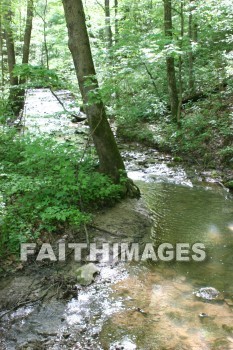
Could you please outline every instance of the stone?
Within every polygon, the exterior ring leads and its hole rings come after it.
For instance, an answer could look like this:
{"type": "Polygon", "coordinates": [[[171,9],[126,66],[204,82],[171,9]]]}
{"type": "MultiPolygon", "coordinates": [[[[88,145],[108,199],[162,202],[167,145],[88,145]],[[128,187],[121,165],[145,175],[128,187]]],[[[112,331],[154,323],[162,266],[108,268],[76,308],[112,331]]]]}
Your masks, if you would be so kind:
{"type": "Polygon", "coordinates": [[[81,267],[76,270],[77,279],[78,283],[79,283],[84,286],[90,285],[94,280],[94,276],[100,271],[98,267],[94,264],[92,263],[90,263],[81,267]]]}
{"type": "Polygon", "coordinates": [[[229,299],[224,299],[224,300],[228,306],[229,306],[233,307],[233,300],[229,299]]]}
{"type": "Polygon", "coordinates": [[[192,293],[196,295],[196,297],[201,298],[207,300],[213,300],[218,298],[220,293],[215,288],[211,287],[204,287],[206,288],[201,288],[196,292],[192,293]]]}

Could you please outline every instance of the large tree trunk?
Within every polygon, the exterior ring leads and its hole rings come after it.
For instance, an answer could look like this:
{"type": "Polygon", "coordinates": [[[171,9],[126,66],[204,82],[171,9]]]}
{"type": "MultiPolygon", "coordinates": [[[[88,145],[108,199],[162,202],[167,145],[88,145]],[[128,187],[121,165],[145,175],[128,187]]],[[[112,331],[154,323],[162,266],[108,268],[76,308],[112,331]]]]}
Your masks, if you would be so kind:
{"type": "Polygon", "coordinates": [[[112,47],[112,31],[111,27],[110,12],[110,2],[109,0],[105,0],[105,31],[107,47],[110,48],[112,47]]]}
{"type": "Polygon", "coordinates": [[[85,20],[85,16],[82,1],[80,0],[63,0],[63,3],[68,31],[69,39],[69,46],[73,59],[80,89],[85,107],[85,111],[87,115],[91,133],[99,159],[101,171],[110,176],[115,182],[119,182],[120,178],[120,173],[125,170],[124,164],[118,149],[111,129],[107,119],[104,106],[99,93],[99,89],[92,57],[88,35],[85,20]]]}
{"type": "MultiPolygon", "coordinates": [[[[175,62],[173,57],[169,55],[166,59],[167,75],[168,85],[168,89],[170,100],[172,118],[177,119],[178,108],[179,102],[177,90],[176,80],[175,67],[175,62]]],[[[172,30],[172,7],[171,0],[164,0],[164,25],[165,35],[170,43],[171,43],[173,35],[172,30]]]]}

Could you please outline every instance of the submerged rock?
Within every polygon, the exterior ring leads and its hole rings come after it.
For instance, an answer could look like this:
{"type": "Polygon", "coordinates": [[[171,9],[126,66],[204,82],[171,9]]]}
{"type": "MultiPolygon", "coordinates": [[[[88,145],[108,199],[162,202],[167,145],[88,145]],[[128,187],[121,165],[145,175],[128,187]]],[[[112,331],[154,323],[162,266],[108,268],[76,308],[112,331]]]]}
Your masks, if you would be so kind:
{"type": "Polygon", "coordinates": [[[99,269],[95,264],[91,263],[88,264],[81,267],[76,270],[77,278],[78,283],[79,283],[84,286],[90,285],[94,280],[94,278],[95,274],[99,273],[99,269]]]}
{"type": "Polygon", "coordinates": [[[193,293],[197,297],[207,300],[213,300],[218,298],[220,293],[219,291],[212,287],[203,287],[205,288],[200,288],[198,291],[193,293]]]}
{"type": "Polygon", "coordinates": [[[233,300],[231,299],[224,299],[224,300],[228,306],[233,307],[233,300]]]}

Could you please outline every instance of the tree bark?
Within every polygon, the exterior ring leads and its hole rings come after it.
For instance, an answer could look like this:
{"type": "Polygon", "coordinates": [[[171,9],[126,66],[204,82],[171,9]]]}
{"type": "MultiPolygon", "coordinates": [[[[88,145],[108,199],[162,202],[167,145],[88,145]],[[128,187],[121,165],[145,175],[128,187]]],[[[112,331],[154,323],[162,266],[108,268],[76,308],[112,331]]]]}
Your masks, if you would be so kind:
{"type": "Polygon", "coordinates": [[[190,44],[190,50],[188,54],[189,64],[189,92],[190,94],[194,94],[195,92],[195,86],[194,67],[194,56],[192,46],[192,42],[197,42],[197,32],[198,28],[197,24],[193,21],[193,13],[192,13],[195,8],[195,0],[190,0],[189,18],[188,25],[188,32],[190,44]]]}
{"type": "MultiPolygon", "coordinates": [[[[171,56],[171,55],[166,58],[167,77],[168,83],[168,89],[170,101],[172,118],[177,119],[178,108],[179,102],[176,81],[175,66],[175,62],[174,57],[171,56]]],[[[164,27],[165,35],[168,40],[169,43],[173,42],[172,41],[173,36],[172,23],[172,1],[170,0],[164,0],[164,27]]]]}
{"type": "Polygon", "coordinates": [[[119,32],[118,14],[118,0],[115,0],[114,6],[115,8],[115,45],[118,42],[119,32]]]}
{"type": "Polygon", "coordinates": [[[104,106],[99,93],[99,88],[96,76],[85,20],[85,16],[82,1],[80,0],[63,0],[63,3],[68,31],[69,41],[69,46],[73,59],[77,77],[89,124],[95,147],[99,158],[100,168],[101,171],[109,176],[117,183],[120,179],[120,173],[125,170],[124,164],[120,154],[113,134],[107,119],[104,106]]]}
{"type": "Polygon", "coordinates": [[[3,44],[3,35],[2,18],[2,3],[0,0],[0,48],[1,64],[1,87],[3,91],[4,83],[4,61],[3,44]]]}
{"type": "Polygon", "coordinates": [[[23,54],[22,63],[24,64],[28,64],[29,60],[30,49],[31,35],[32,31],[33,13],[33,0],[28,0],[27,5],[27,14],[25,30],[24,35],[23,54]]]}
{"type": "MultiPolygon", "coordinates": [[[[22,64],[29,64],[30,46],[32,29],[33,15],[33,0],[28,0],[27,3],[27,12],[25,28],[24,35],[23,47],[23,51],[22,64]]],[[[23,85],[26,81],[25,80],[20,78],[18,92],[17,90],[18,100],[17,107],[15,111],[16,116],[17,116],[21,113],[20,112],[24,110],[25,100],[25,89],[23,85]]]]}
{"type": "Polygon", "coordinates": [[[7,51],[7,57],[9,73],[10,81],[10,91],[8,99],[8,108],[9,112],[13,114],[14,116],[18,117],[22,104],[22,95],[21,91],[18,86],[19,82],[17,77],[13,75],[13,70],[16,63],[15,49],[13,33],[11,25],[12,25],[12,18],[11,1],[7,1],[5,0],[3,4],[4,4],[4,23],[5,35],[7,51]]]}
{"type": "Polygon", "coordinates": [[[107,47],[110,48],[112,47],[112,31],[111,27],[110,12],[110,0],[105,0],[105,31],[107,47]]]}
{"type": "Polygon", "coordinates": [[[11,28],[12,21],[11,0],[5,1],[4,4],[6,12],[5,15],[5,22],[4,20],[5,28],[5,34],[7,50],[8,68],[9,68],[10,84],[13,86],[18,85],[18,78],[13,76],[13,70],[16,63],[15,48],[13,35],[12,26],[11,28]]]}
{"type": "MultiPolygon", "coordinates": [[[[179,126],[180,124],[181,114],[182,106],[183,88],[183,84],[182,73],[183,61],[181,53],[179,56],[179,102],[177,116],[177,122],[179,126]]],[[[183,50],[183,46],[184,28],[184,4],[183,0],[181,0],[180,7],[180,23],[181,21],[180,30],[180,44],[179,44],[181,52],[183,50]]]]}
{"type": "MultiPolygon", "coordinates": [[[[11,1],[5,0],[4,4],[5,14],[5,20],[4,22],[5,32],[7,51],[8,63],[10,79],[10,85],[11,85],[9,97],[9,109],[11,110],[15,117],[18,117],[21,111],[24,107],[24,103],[25,89],[20,85],[25,82],[21,80],[19,81],[17,77],[14,76],[13,71],[16,61],[15,48],[13,34],[11,26],[12,20],[11,1]]],[[[31,34],[32,29],[33,7],[33,0],[28,0],[27,9],[27,15],[25,31],[24,38],[22,63],[28,64],[30,46],[31,34]]]]}

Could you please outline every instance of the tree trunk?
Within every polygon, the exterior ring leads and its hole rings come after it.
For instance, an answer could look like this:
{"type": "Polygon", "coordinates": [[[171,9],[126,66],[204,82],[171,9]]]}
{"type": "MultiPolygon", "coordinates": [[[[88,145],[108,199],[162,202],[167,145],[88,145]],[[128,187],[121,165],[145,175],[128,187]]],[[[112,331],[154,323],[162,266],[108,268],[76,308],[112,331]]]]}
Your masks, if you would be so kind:
{"type": "Polygon", "coordinates": [[[115,0],[114,6],[115,8],[115,44],[117,43],[119,35],[119,30],[118,15],[118,0],[115,0]]]}
{"type": "Polygon", "coordinates": [[[195,4],[192,4],[196,1],[194,0],[190,0],[189,18],[188,27],[188,32],[190,44],[190,50],[188,55],[189,63],[189,92],[191,95],[195,93],[195,86],[194,67],[194,56],[192,46],[192,42],[196,42],[197,40],[197,25],[193,20],[193,13],[192,13],[195,8],[195,4]]]}
{"type": "MultiPolygon", "coordinates": [[[[183,89],[183,84],[182,73],[183,61],[181,53],[179,56],[179,103],[177,117],[177,121],[178,125],[180,125],[181,113],[182,107],[183,89]]],[[[184,4],[183,0],[181,0],[180,7],[180,20],[181,24],[180,29],[180,44],[179,44],[181,52],[183,50],[183,46],[184,28],[184,4]]]]}
{"type": "MultiPolygon", "coordinates": [[[[175,66],[175,62],[174,57],[170,56],[169,55],[166,59],[167,75],[168,85],[168,89],[170,100],[172,118],[177,119],[178,108],[179,102],[177,88],[176,81],[175,66]]],[[[173,34],[172,31],[172,5],[171,0],[164,0],[164,26],[165,34],[170,44],[172,41],[173,34]]]]}
{"type": "Polygon", "coordinates": [[[105,31],[107,47],[110,48],[112,47],[112,31],[111,27],[110,12],[110,0],[105,0],[105,31]]]}
{"type": "MultiPolygon", "coordinates": [[[[28,0],[27,3],[27,14],[25,28],[24,34],[23,51],[22,64],[29,64],[30,46],[32,29],[33,15],[33,0],[28,0]]],[[[19,83],[18,96],[18,108],[16,111],[16,116],[17,116],[21,113],[19,112],[24,110],[25,100],[25,89],[22,85],[23,83],[24,85],[26,81],[24,79],[20,79],[19,83]]]]}
{"type": "Polygon", "coordinates": [[[23,53],[22,63],[24,64],[28,64],[29,60],[30,49],[31,35],[32,31],[33,13],[33,0],[28,0],[27,5],[27,14],[25,30],[24,36],[23,53]]]}
{"type": "Polygon", "coordinates": [[[3,92],[4,82],[4,61],[3,44],[3,36],[2,19],[2,3],[0,0],[0,7],[1,5],[0,10],[0,49],[1,65],[1,86],[3,92]]]}
{"type": "MultiPolygon", "coordinates": [[[[21,111],[24,107],[24,100],[25,92],[24,88],[20,84],[25,83],[22,80],[18,81],[18,78],[14,76],[13,71],[16,61],[14,41],[13,34],[11,26],[12,21],[11,2],[5,0],[4,4],[4,8],[6,12],[4,24],[7,50],[8,63],[10,79],[10,86],[11,84],[9,99],[9,108],[13,113],[15,117],[18,117],[21,111]]],[[[28,0],[27,9],[27,15],[25,31],[24,38],[22,63],[28,64],[32,26],[33,8],[33,0],[28,0]]]]}
{"type": "Polygon", "coordinates": [[[12,24],[12,20],[11,1],[5,1],[4,4],[5,15],[4,18],[4,23],[6,43],[7,51],[7,57],[8,65],[10,80],[10,91],[8,101],[8,108],[11,113],[15,116],[17,117],[18,116],[21,109],[22,101],[21,91],[20,90],[18,86],[18,78],[14,76],[13,71],[14,67],[16,63],[15,48],[12,28],[11,26],[12,24]]]}
{"type": "Polygon", "coordinates": [[[99,159],[101,171],[108,175],[117,183],[120,179],[120,173],[125,170],[124,164],[120,154],[113,134],[107,119],[104,106],[99,93],[99,89],[95,70],[91,52],[89,39],[86,26],[83,5],[81,0],[63,0],[63,3],[68,31],[69,41],[69,46],[73,59],[80,89],[85,108],[85,111],[87,115],[91,133],[99,159]]]}
{"type": "Polygon", "coordinates": [[[9,0],[8,1],[4,3],[5,9],[6,10],[5,17],[4,25],[5,29],[5,34],[7,50],[7,56],[9,72],[10,80],[10,84],[13,86],[18,85],[18,81],[17,77],[14,77],[13,72],[14,67],[16,63],[15,50],[13,34],[11,26],[12,22],[11,1],[9,0]]]}

